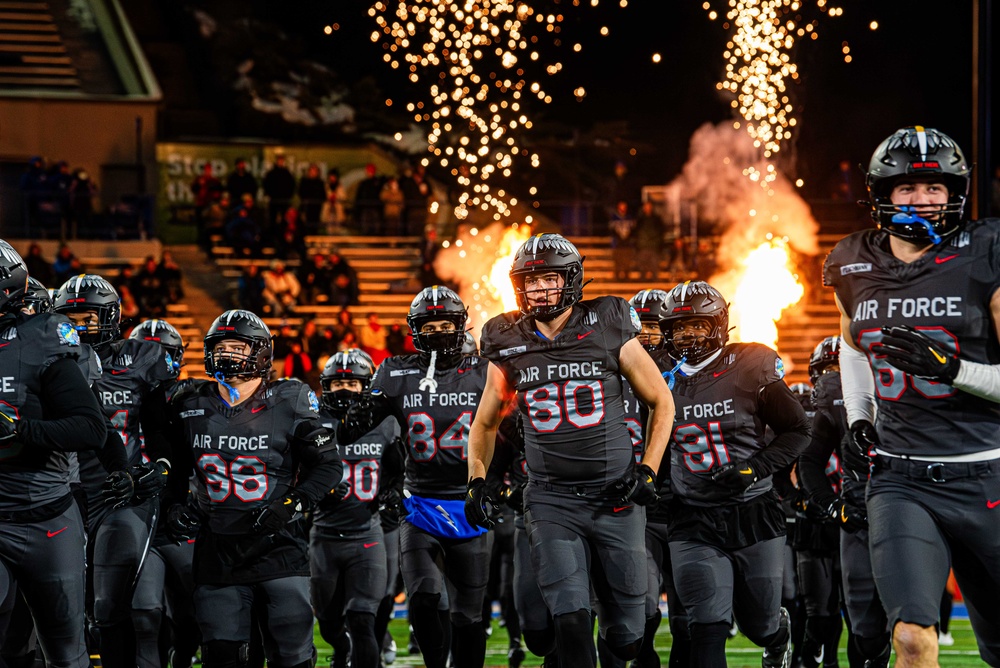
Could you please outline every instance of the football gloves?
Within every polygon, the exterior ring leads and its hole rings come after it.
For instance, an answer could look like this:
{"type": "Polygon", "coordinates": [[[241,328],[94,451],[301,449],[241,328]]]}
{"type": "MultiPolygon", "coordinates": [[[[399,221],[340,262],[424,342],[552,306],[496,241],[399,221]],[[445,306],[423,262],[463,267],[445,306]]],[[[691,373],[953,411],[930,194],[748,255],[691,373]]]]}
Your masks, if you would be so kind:
{"type": "MultiPolygon", "coordinates": [[[[875,449],[881,444],[874,426],[869,420],[857,420],[850,425],[850,442],[852,454],[869,462],[875,455],[875,449]]],[[[852,460],[852,467],[857,466],[860,462],[852,460]]]]}
{"type": "Polygon", "coordinates": [[[523,513],[524,491],[526,483],[522,483],[515,485],[505,486],[501,493],[501,500],[509,507],[517,513],[523,513]]]}
{"type": "Polygon", "coordinates": [[[5,410],[0,410],[0,442],[8,440],[17,435],[17,424],[18,420],[16,416],[10,416],[5,410]]]}
{"type": "Polygon", "coordinates": [[[264,534],[272,534],[278,532],[294,519],[297,514],[305,510],[302,500],[294,492],[290,492],[273,500],[257,512],[252,527],[253,533],[264,534]]]}
{"type": "Polygon", "coordinates": [[[166,485],[170,468],[164,460],[157,461],[131,467],[129,472],[134,484],[134,491],[136,499],[140,501],[148,499],[159,494],[166,485]]]}
{"type": "Polygon", "coordinates": [[[135,487],[133,479],[128,472],[120,470],[111,473],[107,476],[102,486],[101,492],[104,499],[114,508],[120,508],[125,506],[131,502],[135,491],[135,487]]]}
{"type": "Polygon", "coordinates": [[[630,469],[621,481],[622,495],[618,501],[623,504],[632,503],[643,506],[655,503],[659,498],[656,491],[656,474],[647,464],[640,464],[630,469]]]}
{"type": "Polygon", "coordinates": [[[469,480],[465,502],[464,509],[467,522],[471,525],[487,529],[493,529],[500,515],[500,507],[496,500],[492,498],[485,480],[482,476],[469,480]]]}
{"type": "Polygon", "coordinates": [[[936,382],[947,384],[953,383],[959,371],[960,360],[938,342],[932,339],[923,332],[919,331],[908,325],[882,327],[882,343],[873,351],[886,357],[886,361],[894,367],[908,374],[936,382]]]}
{"type": "Polygon", "coordinates": [[[868,528],[867,512],[865,507],[856,505],[847,500],[841,499],[831,508],[831,516],[839,525],[843,530],[849,533],[853,533],[868,528]]]}
{"type": "Polygon", "coordinates": [[[184,504],[179,503],[170,506],[167,511],[166,520],[167,535],[173,542],[178,543],[192,539],[197,535],[201,525],[201,519],[193,510],[184,504]]]}
{"type": "Polygon", "coordinates": [[[732,462],[721,467],[712,474],[712,480],[723,487],[737,493],[741,493],[759,480],[759,474],[751,463],[746,460],[741,460],[736,462],[732,462]]]}
{"type": "Polygon", "coordinates": [[[391,525],[398,525],[405,511],[399,491],[393,488],[380,490],[379,497],[379,510],[382,517],[391,525]]]}

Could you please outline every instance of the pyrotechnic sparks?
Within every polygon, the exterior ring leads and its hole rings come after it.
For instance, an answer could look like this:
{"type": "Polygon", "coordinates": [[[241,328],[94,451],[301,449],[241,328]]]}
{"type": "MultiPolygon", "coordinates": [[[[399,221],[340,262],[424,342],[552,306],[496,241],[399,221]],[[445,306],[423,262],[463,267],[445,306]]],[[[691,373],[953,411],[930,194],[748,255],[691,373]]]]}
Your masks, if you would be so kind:
{"type": "MultiPolygon", "coordinates": [[[[427,92],[406,106],[417,124],[429,128],[427,143],[432,157],[453,174],[462,192],[455,213],[459,219],[467,218],[471,210],[493,211],[493,219],[499,221],[509,216],[516,201],[495,184],[497,177],[509,177],[517,158],[526,158],[536,167],[539,159],[519,142],[520,131],[532,128],[525,102],[532,98],[547,104],[553,99],[538,80],[530,81],[528,71],[536,69],[553,76],[563,69],[562,62],[542,62],[541,40],[559,43],[564,15],[560,12],[543,13],[524,1],[496,0],[378,0],[369,11],[380,27],[370,35],[373,42],[382,42],[385,62],[394,69],[403,69],[412,84],[425,83],[427,92]]],[[[586,94],[581,86],[574,93],[580,99],[586,94]]]]}

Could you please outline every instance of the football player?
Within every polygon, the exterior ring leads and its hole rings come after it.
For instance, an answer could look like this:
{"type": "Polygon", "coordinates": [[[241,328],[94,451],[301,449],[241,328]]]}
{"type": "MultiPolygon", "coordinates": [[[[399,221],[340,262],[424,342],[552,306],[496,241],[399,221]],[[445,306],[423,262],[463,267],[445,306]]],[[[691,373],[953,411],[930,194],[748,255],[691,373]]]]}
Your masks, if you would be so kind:
{"type": "Polygon", "coordinates": [[[369,428],[391,413],[405,432],[406,458],[404,484],[406,516],[400,528],[400,564],[409,602],[409,618],[427,668],[444,668],[450,650],[457,667],[481,666],[485,660],[486,634],[482,624],[483,599],[488,579],[492,534],[467,522],[463,510],[466,487],[466,472],[469,429],[486,381],[486,360],[462,354],[468,315],[460,296],[448,288],[437,286],[424,288],[412,301],[407,318],[419,354],[390,357],[377,368],[369,398],[351,409],[346,429],[369,428]],[[454,587],[445,592],[445,579],[454,587]]]}
{"type": "Polygon", "coordinates": [[[873,574],[887,613],[900,666],[934,665],[939,647],[936,630],[941,596],[951,565],[964,594],[982,659],[989,665],[1000,666],[1000,532],[995,531],[1000,495],[1000,344],[996,335],[1000,327],[1000,230],[994,220],[963,221],[971,167],[957,143],[937,129],[916,126],[899,129],[882,142],[872,155],[866,179],[876,228],[855,233],[840,241],[825,261],[824,281],[834,288],[841,313],[841,371],[844,396],[852,438],[860,454],[874,457],[866,498],[873,574]]]}
{"type": "MultiPolygon", "coordinates": [[[[346,621],[351,641],[351,667],[378,668],[381,638],[375,635],[375,617],[386,590],[387,570],[386,546],[379,514],[379,497],[383,481],[394,487],[393,478],[402,473],[402,449],[399,424],[391,417],[386,417],[380,424],[351,443],[339,442],[344,478],[320,502],[313,514],[310,543],[311,597],[322,637],[333,646],[346,621]]],[[[368,387],[374,374],[374,365],[370,357],[359,349],[353,348],[330,355],[320,376],[322,416],[327,427],[334,431],[368,387]]]]}
{"type": "Polygon", "coordinates": [[[505,407],[515,397],[521,413],[529,481],[524,492],[525,516],[533,566],[543,599],[553,618],[557,656],[564,666],[594,666],[591,613],[591,581],[596,594],[600,632],[608,649],[622,660],[631,660],[639,653],[645,625],[646,559],[644,543],[645,505],[656,500],[655,480],[673,417],[672,397],[654,362],[635,337],[642,331],[638,316],[625,300],[614,296],[582,301],[583,259],[573,244],[558,234],[539,234],[526,241],[516,252],[510,274],[520,310],[498,316],[485,323],[481,340],[482,353],[490,362],[486,389],[471,430],[467,514],[477,522],[488,525],[496,509],[485,479],[505,407]],[[650,415],[643,461],[637,465],[624,417],[622,375],[628,380],[638,398],[648,407],[650,415]]]}
{"type": "MultiPolygon", "coordinates": [[[[0,240],[0,372],[3,382],[3,398],[0,402],[0,603],[0,621],[6,622],[18,590],[30,608],[43,658],[49,666],[84,668],[90,665],[84,638],[85,596],[83,575],[85,535],[83,518],[70,489],[69,451],[101,451],[107,436],[107,423],[80,367],[86,354],[72,325],[64,316],[49,314],[33,315],[23,306],[29,277],[24,261],[6,241],[0,240]]],[[[5,624],[0,627],[0,643],[5,639],[5,624]]]]}
{"type": "Polygon", "coordinates": [[[178,472],[171,480],[171,498],[177,502],[168,510],[168,521],[175,534],[190,534],[200,524],[194,549],[195,613],[203,637],[202,658],[205,668],[236,667],[245,664],[251,636],[251,610],[256,607],[269,665],[285,668],[311,668],[315,661],[307,547],[296,522],[342,480],[342,467],[333,433],[320,422],[318,397],[304,384],[294,378],[268,382],[273,359],[272,335],[261,319],[247,310],[230,310],[217,317],[205,337],[205,371],[213,380],[195,381],[173,394],[169,411],[178,472]],[[194,473],[193,507],[187,504],[188,478],[194,473]]]}
{"type": "Polygon", "coordinates": [[[673,372],[677,416],[670,446],[671,485],[674,498],[669,517],[669,540],[674,580],[687,613],[691,643],[691,666],[713,668],[726,666],[725,647],[734,615],[741,631],[764,650],[763,666],[789,667],[791,656],[789,617],[781,602],[785,539],[785,517],[772,484],[772,473],[791,464],[808,442],[809,423],[801,406],[783,381],[783,362],[771,348],[755,343],[728,343],[729,315],[726,299],[712,286],[699,280],[674,286],[661,308],[660,323],[666,356],[658,361],[665,372],[673,372]],[[765,425],[772,429],[775,437],[765,445],[765,425]]]}
{"type": "Polygon", "coordinates": [[[91,616],[99,634],[100,652],[103,665],[112,668],[135,665],[136,641],[131,611],[132,595],[150,546],[150,534],[159,509],[158,495],[165,485],[170,465],[170,447],[164,435],[165,398],[163,384],[175,374],[162,348],[153,343],[122,338],[120,298],[114,287],[100,275],[82,274],[67,280],[59,289],[52,308],[73,322],[82,342],[89,344],[98,355],[103,372],[92,386],[111,425],[106,449],[121,451],[125,460],[124,469],[110,471],[91,453],[79,453],[80,476],[87,503],[86,514],[88,533],[88,566],[93,595],[91,616]],[[144,462],[140,441],[140,425],[149,462],[144,462]]]}

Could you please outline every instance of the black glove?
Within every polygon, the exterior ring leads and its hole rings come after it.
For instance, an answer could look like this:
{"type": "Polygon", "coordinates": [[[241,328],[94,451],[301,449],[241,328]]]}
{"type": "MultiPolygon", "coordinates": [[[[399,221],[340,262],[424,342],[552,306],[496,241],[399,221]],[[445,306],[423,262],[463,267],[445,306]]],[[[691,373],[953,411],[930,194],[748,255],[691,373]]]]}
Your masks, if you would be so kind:
{"type": "Polygon", "coordinates": [[[135,496],[139,501],[151,498],[159,494],[166,486],[169,468],[161,461],[130,467],[129,473],[134,483],[135,496]]]}
{"type": "Polygon", "coordinates": [[[724,465],[712,474],[712,480],[718,484],[726,488],[735,492],[741,493],[758,481],[760,476],[755,468],[749,461],[742,460],[724,465]]]}
{"type": "Polygon", "coordinates": [[[184,504],[179,503],[170,506],[167,511],[166,521],[167,535],[173,542],[178,543],[192,539],[197,535],[201,525],[201,519],[193,510],[184,504]]]}
{"type": "Polygon", "coordinates": [[[349,480],[343,480],[330,492],[330,496],[337,501],[342,501],[347,497],[351,490],[351,486],[349,480]]]}
{"type": "Polygon", "coordinates": [[[517,513],[523,513],[524,490],[526,483],[522,483],[515,485],[505,486],[501,493],[501,500],[509,507],[517,513]]]}
{"type": "Polygon", "coordinates": [[[135,488],[133,479],[127,471],[114,471],[107,476],[102,486],[102,497],[114,508],[120,508],[125,506],[132,500],[135,488]]]}
{"type": "Polygon", "coordinates": [[[960,360],[938,342],[910,326],[882,327],[883,339],[878,347],[873,346],[873,352],[886,356],[886,361],[894,367],[908,374],[933,381],[948,384],[953,383],[958,373],[960,365],[960,360]]]}
{"type": "Polygon", "coordinates": [[[382,490],[379,497],[379,511],[386,521],[393,525],[398,524],[400,519],[403,515],[404,509],[399,491],[394,488],[382,490]]]}
{"type": "Polygon", "coordinates": [[[656,491],[656,474],[647,464],[638,464],[630,469],[618,483],[622,493],[618,501],[622,504],[635,503],[642,506],[650,505],[659,500],[656,491]]]}
{"type": "Polygon", "coordinates": [[[340,428],[339,441],[343,443],[352,443],[373,429],[375,425],[375,417],[374,402],[369,392],[362,392],[358,400],[351,404],[340,428]]]}
{"type": "Polygon", "coordinates": [[[252,527],[252,532],[260,534],[272,534],[281,530],[299,513],[305,510],[303,503],[295,493],[291,492],[273,500],[257,512],[252,527]]]}
{"type": "Polygon", "coordinates": [[[481,527],[485,529],[491,529],[495,527],[497,519],[500,515],[500,508],[497,502],[492,497],[484,478],[479,477],[469,481],[465,501],[464,509],[467,522],[471,525],[481,527]]]}
{"type": "Polygon", "coordinates": [[[18,419],[16,415],[11,415],[5,410],[0,410],[0,441],[6,441],[16,436],[18,419]]]}
{"type": "Polygon", "coordinates": [[[854,533],[860,530],[868,528],[867,513],[865,507],[856,505],[846,500],[841,499],[834,506],[831,513],[832,518],[840,525],[842,529],[849,533],[854,533]]]}
{"type": "Polygon", "coordinates": [[[875,455],[874,449],[879,446],[880,442],[875,428],[873,424],[867,420],[858,420],[851,424],[850,429],[850,442],[853,452],[851,453],[860,459],[852,459],[850,463],[853,469],[861,466],[863,460],[870,463],[871,458],[875,455]]]}

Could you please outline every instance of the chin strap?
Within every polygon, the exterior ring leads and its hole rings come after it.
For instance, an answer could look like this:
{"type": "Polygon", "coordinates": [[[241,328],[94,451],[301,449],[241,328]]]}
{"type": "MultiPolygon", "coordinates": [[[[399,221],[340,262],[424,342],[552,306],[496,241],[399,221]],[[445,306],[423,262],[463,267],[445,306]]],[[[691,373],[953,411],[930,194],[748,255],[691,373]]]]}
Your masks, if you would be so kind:
{"type": "Polygon", "coordinates": [[[228,391],[230,402],[229,400],[230,405],[235,404],[239,399],[241,395],[237,389],[225,382],[222,372],[216,372],[214,375],[215,380],[228,391]]]}
{"type": "Polygon", "coordinates": [[[437,392],[438,383],[434,377],[437,358],[437,351],[433,349],[430,353],[430,359],[427,374],[419,381],[418,388],[433,393],[437,392]]]}

